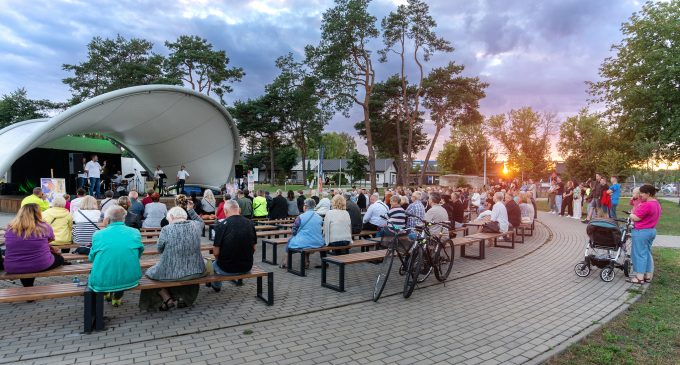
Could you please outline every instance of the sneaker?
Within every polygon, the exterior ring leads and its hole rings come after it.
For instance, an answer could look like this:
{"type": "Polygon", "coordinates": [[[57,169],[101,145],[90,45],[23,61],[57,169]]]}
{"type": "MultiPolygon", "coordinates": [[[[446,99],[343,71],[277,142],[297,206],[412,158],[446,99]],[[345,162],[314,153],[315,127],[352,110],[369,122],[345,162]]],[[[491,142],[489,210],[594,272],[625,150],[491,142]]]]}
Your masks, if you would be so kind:
{"type": "Polygon", "coordinates": [[[112,301],[112,297],[111,293],[108,293],[104,294],[104,300],[108,302],[111,302],[112,301]]]}
{"type": "Polygon", "coordinates": [[[122,304],[122,299],[117,299],[119,300],[113,299],[112,298],[111,304],[112,302],[112,306],[117,307],[121,306],[122,304]]]}

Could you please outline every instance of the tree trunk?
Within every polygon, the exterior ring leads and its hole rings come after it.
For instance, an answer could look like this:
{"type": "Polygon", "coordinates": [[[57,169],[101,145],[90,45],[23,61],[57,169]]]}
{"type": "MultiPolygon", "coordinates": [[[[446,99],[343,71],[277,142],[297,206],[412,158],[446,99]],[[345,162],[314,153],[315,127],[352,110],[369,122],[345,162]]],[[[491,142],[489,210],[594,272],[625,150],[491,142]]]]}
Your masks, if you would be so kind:
{"type": "MultiPolygon", "coordinates": [[[[404,185],[405,180],[408,187],[408,172],[405,172],[405,165],[403,157],[403,147],[401,133],[401,120],[397,119],[396,128],[398,151],[398,155],[399,157],[397,161],[398,172],[397,177],[397,185],[404,185]]],[[[404,39],[402,36],[401,43],[401,51],[400,55],[401,61],[401,73],[402,95],[402,103],[404,116],[408,115],[407,89],[405,75],[405,66],[404,51],[405,47],[404,43],[404,39]]],[[[405,32],[402,29],[402,34],[405,32]]]]}
{"type": "Polygon", "coordinates": [[[269,141],[270,162],[270,185],[274,186],[275,184],[275,180],[274,159],[274,138],[270,136],[269,141]]]}
{"type": "Polygon", "coordinates": [[[371,133],[369,113],[368,100],[371,96],[367,94],[365,97],[365,103],[363,106],[364,117],[364,121],[366,132],[366,137],[368,152],[370,183],[371,192],[377,188],[376,174],[375,159],[375,153],[373,149],[372,137],[371,133]]]}
{"type": "Polygon", "coordinates": [[[306,144],[303,140],[303,142],[300,149],[301,154],[302,170],[302,175],[303,185],[306,185],[307,179],[307,167],[306,169],[307,151],[306,144]]]}
{"type": "Polygon", "coordinates": [[[435,133],[430,144],[420,175],[418,180],[418,184],[421,185],[423,184],[424,177],[427,171],[428,166],[428,162],[430,158],[435,144],[438,138],[438,136],[442,128],[441,126],[437,124],[436,127],[435,133]]]}
{"type": "MultiPolygon", "coordinates": [[[[412,165],[413,133],[413,126],[418,117],[419,103],[419,97],[422,90],[422,85],[424,77],[423,67],[417,56],[419,47],[417,44],[414,50],[414,59],[418,67],[420,72],[420,76],[419,83],[414,96],[414,110],[411,118],[409,121],[409,131],[407,151],[408,155],[407,157],[409,169],[412,165]]],[[[422,184],[422,179],[423,173],[422,171],[419,180],[419,185],[422,184]]],[[[428,156],[431,152],[433,146],[431,144],[428,156]]],[[[427,159],[424,163],[427,164],[427,159]]]]}

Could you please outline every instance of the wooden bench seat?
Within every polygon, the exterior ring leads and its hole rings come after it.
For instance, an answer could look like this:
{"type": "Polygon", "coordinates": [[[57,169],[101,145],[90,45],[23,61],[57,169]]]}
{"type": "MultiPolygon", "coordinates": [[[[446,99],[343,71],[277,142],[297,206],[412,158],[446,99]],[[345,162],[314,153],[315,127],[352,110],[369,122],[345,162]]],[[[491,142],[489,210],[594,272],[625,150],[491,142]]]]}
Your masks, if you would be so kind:
{"type": "Polygon", "coordinates": [[[485,243],[484,239],[477,238],[470,236],[466,236],[464,237],[460,237],[452,238],[453,246],[461,246],[460,252],[462,257],[470,258],[475,259],[480,259],[480,260],[485,258],[485,243]],[[475,256],[466,254],[465,250],[466,246],[474,244],[479,244],[479,254],[475,256]]]}
{"type": "Polygon", "coordinates": [[[273,265],[277,265],[278,255],[278,245],[287,244],[289,237],[283,238],[270,238],[262,240],[262,246],[261,253],[262,257],[261,261],[273,265]],[[267,259],[267,246],[271,246],[273,254],[271,260],[267,259]]]}
{"type": "MultiPolygon", "coordinates": [[[[287,253],[288,260],[287,261],[287,272],[300,276],[306,276],[306,265],[305,255],[315,253],[319,253],[323,262],[323,260],[329,251],[342,250],[349,250],[353,248],[360,248],[362,252],[365,251],[370,251],[370,248],[379,245],[379,241],[367,240],[355,240],[350,245],[342,246],[324,246],[316,248],[300,249],[289,249],[287,253]],[[295,254],[299,254],[299,270],[293,269],[293,257],[295,254]]],[[[343,256],[342,254],[337,256],[343,256]]]]}
{"type": "MultiPolygon", "coordinates": [[[[1,273],[0,276],[0,280],[13,280],[29,278],[66,276],[89,274],[91,270],[92,264],[90,263],[85,263],[81,264],[60,266],[51,270],[34,273],[15,274],[1,273]]],[[[147,259],[143,260],[140,260],[140,265],[142,269],[145,269],[152,266],[159,261],[157,259],[147,259]]]]}
{"type": "MultiPolygon", "coordinates": [[[[62,255],[66,261],[77,260],[88,260],[88,255],[84,255],[74,254],[63,254],[62,255]]],[[[156,245],[149,245],[145,247],[143,255],[156,255],[160,254],[157,249],[156,245]]],[[[214,246],[212,245],[201,245],[201,251],[211,251],[214,246]]]]}
{"type": "Polygon", "coordinates": [[[353,239],[370,238],[375,237],[377,231],[369,230],[363,230],[357,234],[354,234],[352,235],[353,239]]]}
{"type": "Polygon", "coordinates": [[[523,223],[516,227],[513,227],[515,235],[520,236],[522,240],[518,242],[520,243],[525,243],[525,236],[529,236],[529,237],[533,236],[534,228],[535,230],[535,224],[533,219],[531,223],[523,223]]]}
{"type": "Polygon", "coordinates": [[[273,220],[267,219],[260,219],[254,218],[253,220],[256,225],[276,225],[281,224],[290,223],[294,222],[295,218],[291,217],[292,218],[277,219],[273,220]]]}
{"type": "Polygon", "coordinates": [[[275,230],[280,229],[278,226],[274,225],[256,225],[255,228],[256,232],[259,231],[271,231],[275,230]]]}
{"type": "MultiPolygon", "coordinates": [[[[50,245],[53,247],[59,249],[75,249],[84,245],[76,244],[68,244],[66,245],[50,245]]],[[[158,240],[157,238],[142,238],[142,243],[145,244],[155,244],[159,241],[158,240]]]]}
{"type": "Polygon", "coordinates": [[[388,250],[378,250],[374,251],[369,251],[336,256],[326,257],[322,258],[321,286],[340,292],[344,292],[345,288],[345,266],[353,264],[367,262],[378,262],[383,260],[387,251],[388,250]],[[338,266],[339,277],[338,277],[338,285],[331,284],[327,282],[327,269],[329,263],[338,266]]]}
{"type": "MultiPolygon", "coordinates": [[[[515,248],[515,236],[514,231],[511,230],[505,233],[477,233],[463,237],[466,238],[472,238],[481,240],[489,242],[493,241],[493,247],[513,249],[515,248]],[[510,236],[510,245],[500,245],[498,239],[504,237],[510,236]]],[[[462,258],[463,257],[481,259],[485,257],[466,256],[463,255],[464,251],[463,247],[461,253],[462,258]]],[[[480,256],[481,256],[481,246],[483,243],[480,246],[480,256]]]]}
{"type": "Polygon", "coordinates": [[[284,237],[292,234],[292,230],[290,229],[281,229],[279,230],[266,231],[262,231],[256,232],[257,239],[258,238],[279,238],[279,236],[284,236],[284,237]]]}

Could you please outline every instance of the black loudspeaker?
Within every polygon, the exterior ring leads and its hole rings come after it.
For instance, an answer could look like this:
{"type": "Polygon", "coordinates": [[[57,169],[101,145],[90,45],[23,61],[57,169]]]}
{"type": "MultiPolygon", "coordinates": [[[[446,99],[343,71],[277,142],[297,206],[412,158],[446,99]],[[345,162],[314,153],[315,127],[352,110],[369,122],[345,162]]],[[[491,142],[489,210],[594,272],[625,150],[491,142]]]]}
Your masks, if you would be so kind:
{"type": "Polygon", "coordinates": [[[0,195],[18,195],[19,193],[19,188],[18,184],[12,183],[1,183],[0,186],[0,195]]]}
{"type": "Polygon", "coordinates": [[[83,169],[82,162],[83,157],[84,157],[82,153],[69,153],[69,174],[73,175],[76,174],[83,169]]]}
{"type": "Polygon", "coordinates": [[[244,169],[243,165],[237,164],[239,165],[235,165],[235,178],[238,179],[244,178],[244,169]]]}

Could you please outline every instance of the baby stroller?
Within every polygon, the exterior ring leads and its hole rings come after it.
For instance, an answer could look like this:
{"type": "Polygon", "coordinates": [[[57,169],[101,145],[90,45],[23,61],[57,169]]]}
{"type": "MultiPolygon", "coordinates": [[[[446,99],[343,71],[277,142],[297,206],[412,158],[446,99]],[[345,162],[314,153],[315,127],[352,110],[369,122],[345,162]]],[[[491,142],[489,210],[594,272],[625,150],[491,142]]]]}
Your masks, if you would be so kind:
{"type": "Polygon", "coordinates": [[[601,269],[600,275],[601,281],[610,282],[615,278],[615,269],[621,269],[627,278],[631,271],[630,252],[628,242],[630,234],[631,221],[622,219],[593,219],[588,225],[586,230],[589,238],[585,248],[585,256],[584,261],[579,262],[574,269],[577,276],[581,277],[585,277],[589,275],[591,271],[591,265],[601,269]],[[617,222],[622,222],[626,225],[619,226],[617,222]]]}

